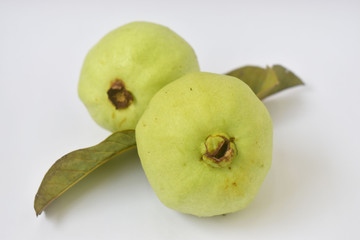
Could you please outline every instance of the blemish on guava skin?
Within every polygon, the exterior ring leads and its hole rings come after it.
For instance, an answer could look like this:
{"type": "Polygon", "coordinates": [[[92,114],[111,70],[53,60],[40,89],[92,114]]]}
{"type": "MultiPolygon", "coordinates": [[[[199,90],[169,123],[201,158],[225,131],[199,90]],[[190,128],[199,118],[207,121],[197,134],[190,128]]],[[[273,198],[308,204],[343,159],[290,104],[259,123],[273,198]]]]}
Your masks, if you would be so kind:
{"type": "Polygon", "coordinates": [[[133,101],[134,99],[130,91],[127,90],[123,81],[119,79],[114,79],[116,80],[111,83],[109,90],[107,92],[108,98],[115,107],[117,109],[124,109],[128,107],[133,101]]]}
{"type": "Polygon", "coordinates": [[[231,170],[231,167],[228,167],[229,170],[231,170]]]}
{"type": "Polygon", "coordinates": [[[236,187],[238,185],[236,184],[238,183],[234,182],[231,184],[236,187]]]}
{"type": "Polygon", "coordinates": [[[192,88],[190,88],[190,91],[192,91],[192,88]]]}
{"type": "Polygon", "coordinates": [[[126,118],[124,118],[119,124],[119,128],[126,120],[126,118]]]}

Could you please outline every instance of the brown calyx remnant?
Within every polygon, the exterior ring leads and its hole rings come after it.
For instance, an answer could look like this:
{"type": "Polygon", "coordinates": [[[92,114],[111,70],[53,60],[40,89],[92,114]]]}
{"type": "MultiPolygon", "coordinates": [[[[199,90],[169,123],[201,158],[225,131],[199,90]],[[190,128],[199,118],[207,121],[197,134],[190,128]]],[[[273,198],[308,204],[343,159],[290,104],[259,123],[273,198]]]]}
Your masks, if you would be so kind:
{"type": "Polygon", "coordinates": [[[128,107],[133,101],[134,100],[132,94],[125,87],[125,85],[123,81],[119,79],[116,79],[111,85],[108,91],[107,90],[108,97],[111,102],[115,107],[117,109],[124,109],[128,107]]]}
{"type": "Polygon", "coordinates": [[[234,150],[230,148],[230,140],[222,136],[217,136],[220,137],[225,141],[220,142],[216,149],[213,149],[211,152],[205,144],[207,152],[204,155],[212,159],[216,162],[220,162],[227,159],[231,156],[233,155],[234,150]]]}
{"type": "Polygon", "coordinates": [[[224,136],[220,135],[211,135],[206,139],[202,149],[202,160],[203,160],[208,164],[214,167],[224,167],[230,164],[236,153],[236,150],[233,138],[228,138],[224,136]]]}

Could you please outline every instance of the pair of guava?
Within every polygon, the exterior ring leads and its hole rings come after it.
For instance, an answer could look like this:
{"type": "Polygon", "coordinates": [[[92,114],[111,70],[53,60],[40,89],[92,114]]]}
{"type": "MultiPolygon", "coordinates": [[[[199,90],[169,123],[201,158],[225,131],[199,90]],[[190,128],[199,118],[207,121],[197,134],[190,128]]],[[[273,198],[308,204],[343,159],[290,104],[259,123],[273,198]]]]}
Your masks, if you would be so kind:
{"type": "Polygon", "coordinates": [[[237,211],[247,206],[256,195],[271,165],[272,149],[272,122],[267,109],[247,85],[237,78],[218,74],[199,72],[199,66],[193,49],[179,36],[164,26],[145,22],[134,22],[119,28],[108,34],[90,51],[85,60],[80,79],[79,88],[80,97],[97,123],[111,131],[135,129],[137,146],[142,165],[150,184],[161,201],[167,206],[178,211],[199,216],[213,216],[237,211]]]}

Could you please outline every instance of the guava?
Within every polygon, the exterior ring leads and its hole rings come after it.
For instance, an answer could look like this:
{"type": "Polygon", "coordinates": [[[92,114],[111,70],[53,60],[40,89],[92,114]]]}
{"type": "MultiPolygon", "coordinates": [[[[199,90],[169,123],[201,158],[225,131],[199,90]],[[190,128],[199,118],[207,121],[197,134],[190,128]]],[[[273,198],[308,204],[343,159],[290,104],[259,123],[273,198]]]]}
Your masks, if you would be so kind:
{"type": "Polygon", "coordinates": [[[139,119],[153,95],[163,86],[187,73],[199,71],[199,65],[195,54],[191,46],[182,38],[167,27],[149,22],[133,22],[113,30],[100,40],[88,53],[84,61],[78,86],[78,93],[80,98],[85,105],[93,119],[101,126],[113,132],[119,130],[134,129],[139,119]]]}
{"type": "Polygon", "coordinates": [[[225,214],[237,211],[249,205],[256,195],[271,166],[272,156],[272,120],[265,106],[245,83],[234,77],[211,73],[198,72],[185,75],[162,88],[152,99],[137,125],[136,130],[136,139],[139,156],[144,170],[150,184],[160,200],[168,207],[181,212],[203,217],[225,214]]]}

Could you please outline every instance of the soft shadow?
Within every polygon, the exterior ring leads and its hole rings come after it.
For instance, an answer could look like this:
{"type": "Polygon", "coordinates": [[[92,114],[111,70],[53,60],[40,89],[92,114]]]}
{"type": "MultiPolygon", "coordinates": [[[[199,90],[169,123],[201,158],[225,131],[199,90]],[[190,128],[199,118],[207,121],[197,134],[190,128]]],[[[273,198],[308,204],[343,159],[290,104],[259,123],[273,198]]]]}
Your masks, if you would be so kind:
{"type": "Polygon", "coordinates": [[[136,149],[132,149],[122,154],[117,158],[110,161],[101,166],[72,187],[52,203],[48,207],[44,212],[46,217],[52,220],[60,221],[69,213],[73,206],[90,196],[93,190],[105,187],[111,183],[111,181],[121,181],[121,178],[125,177],[129,174],[132,174],[139,171],[142,171],[140,161],[138,157],[136,149]]]}
{"type": "Polygon", "coordinates": [[[263,100],[263,102],[268,110],[272,118],[274,126],[281,125],[285,122],[294,121],[303,115],[301,108],[305,107],[304,91],[309,90],[309,86],[297,86],[292,89],[288,89],[278,93],[263,100]]]}

